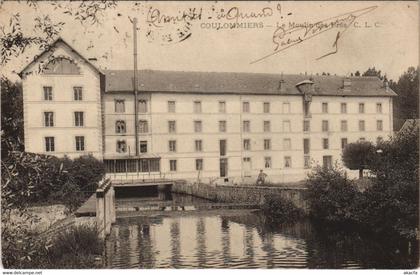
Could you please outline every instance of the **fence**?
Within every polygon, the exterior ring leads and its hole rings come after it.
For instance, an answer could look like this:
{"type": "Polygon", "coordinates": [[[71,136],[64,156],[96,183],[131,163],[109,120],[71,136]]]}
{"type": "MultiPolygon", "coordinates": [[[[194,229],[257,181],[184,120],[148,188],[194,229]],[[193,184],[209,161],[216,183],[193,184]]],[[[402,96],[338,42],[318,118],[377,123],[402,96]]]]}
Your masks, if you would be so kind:
{"type": "Polygon", "coordinates": [[[111,226],[113,222],[114,224],[116,220],[115,199],[115,191],[109,178],[107,178],[100,182],[98,187],[96,191],[96,224],[98,232],[100,238],[105,238],[111,231],[111,226]]]}

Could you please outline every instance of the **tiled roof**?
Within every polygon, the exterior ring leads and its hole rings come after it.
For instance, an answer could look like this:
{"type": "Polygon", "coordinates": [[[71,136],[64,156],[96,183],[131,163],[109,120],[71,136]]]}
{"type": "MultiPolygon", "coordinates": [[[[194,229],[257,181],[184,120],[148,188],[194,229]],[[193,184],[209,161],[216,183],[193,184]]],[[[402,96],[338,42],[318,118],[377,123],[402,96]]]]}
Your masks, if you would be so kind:
{"type": "MultiPolygon", "coordinates": [[[[343,81],[345,77],[339,76],[328,76],[288,75],[253,73],[209,72],[162,71],[142,70],[138,72],[139,79],[138,82],[138,91],[160,92],[183,93],[229,94],[252,94],[271,95],[275,94],[294,95],[301,95],[295,84],[309,80],[310,76],[315,85],[315,95],[350,96],[397,96],[390,88],[385,88],[383,82],[379,79],[375,77],[350,77],[351,83],[351,88],[343,90],[343,81]],[[283,79],[282,88],[280,90],[280,80],[283,79]]],[[[133,70],[108,70],[103,72],[106,74],[105,92],[120,92],[133,90],[133,70]]]]}

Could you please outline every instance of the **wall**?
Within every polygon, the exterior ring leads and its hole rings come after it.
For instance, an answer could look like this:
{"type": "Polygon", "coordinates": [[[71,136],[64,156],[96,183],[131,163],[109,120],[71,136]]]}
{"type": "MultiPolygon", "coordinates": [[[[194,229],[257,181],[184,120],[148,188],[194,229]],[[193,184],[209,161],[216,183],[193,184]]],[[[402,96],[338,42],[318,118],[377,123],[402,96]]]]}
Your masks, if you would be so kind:
{"type": "Polygon", "coordinates": [[[102,160],[102,144],[100,84],[99,74],[73,51],[62,42],[58,42],[51,52],[45,54],[24,72],[32,72],[23,77],[24,123],[25,145],[25,151],[30,152],[48,154],[60,157],[66,155],[72,158],[87,154],[91,154],[102,160]],[[81,74],[77,75],[47,75],[38,73],[38,66],[43,63],[46,64],[50,56],[62,56],[67,57],[75,61],[80,70],[81,74]],[[84,112],[84,127],[74,127],[74,111],[80,111],[84,112]],[[45,136],[53,136],[55,139],[55,152],[45,152],[45,136]],[[43,113],[47,111],[54,112],[54,127],[45,127],[43,113]],[[85,136],[85,150],[82,152],[77,152],[75,146],[75,136],[85,136]],[[73,89],[74,85],[83,87],[83,101],[75,101],[73,89]],[[53,101],[44,101],[44,95],[43,86],[51,86],[53,91],[53,101]]]}
{"type": "Polygon", "coordinates": [[[187,184],[183,182],[175,182],[172,187],[172,192],[186,194],[204,198],[219,202],[233,202],[263,204],[266,195],[278,195],[285,199],[289,199],[299,208],[303,210],[307,213],[309,210],[309,206],[305,198],[306,188],[269,187],[243,186],[214,185],[204,184],[187,184]]]}

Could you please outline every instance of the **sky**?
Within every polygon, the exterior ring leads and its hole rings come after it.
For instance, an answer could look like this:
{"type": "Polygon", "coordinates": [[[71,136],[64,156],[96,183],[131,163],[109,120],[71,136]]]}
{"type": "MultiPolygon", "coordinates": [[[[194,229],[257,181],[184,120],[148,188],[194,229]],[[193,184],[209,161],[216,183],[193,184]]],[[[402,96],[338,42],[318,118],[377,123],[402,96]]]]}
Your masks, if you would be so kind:
{"type": "MultiPolygon", "coordinates": [[[[41,2],[36,9],[23,2],[4,2],[0,8],[0,25],[7,27],[11,16],[19,12],[23,20],[22,25],[24,33],[32,34],[35,16],[49,16],[55,22],[65,22],[59,35],[86,58],[94,57],[98,59],[97,64],[101,69],[133,69],[133,27],[131,21],[134,17],[138,18],[138,69],[189,71],[217,71],[296,74],[302,73],[313,74],[325,72],[340,75],[347,75],[358,70],[362,72],[373,66],[387,74],[388,78],[396,80],[410,66],[418,66],[419,53],[418,2],[376,2],[372,1],[310,2],[303,1],[295,2],[170,2],[118,2],[117,7],[101,13],[99,24],[82,24],[72,16],[64,13],[65,9],[75,10],[79,2],[60,2],[63,7],[55,9],[51,2],[41,2]],[[340,20],[346,24],[325,29],[308,28],[294,29],[292,24],[311,24],[321,21],[327,24],[340,20]],[[164,15],[173,18],[195,7],[195,19],[170,20],[166,23],[162,22],[164,15]],[[233,23],[238,23],[236,28],[224,28],[233,23]],[[297,39],[301,39],[301,43],[292,44],[297,39]],[[284,50],[276,53],[276,46],[284,50]],[[291,30],[297,30],[291,33],[286,32],[291,30]],[[337,47],[333,44],[337,39],[337,47]],[[321,59],[318,58],[331,52],[321,59]]],[[[39,49],[32,47],[19,56],[12,59],[1,71],[10,78],[18,79],[16,74],[39,53],[39,49]]]]}

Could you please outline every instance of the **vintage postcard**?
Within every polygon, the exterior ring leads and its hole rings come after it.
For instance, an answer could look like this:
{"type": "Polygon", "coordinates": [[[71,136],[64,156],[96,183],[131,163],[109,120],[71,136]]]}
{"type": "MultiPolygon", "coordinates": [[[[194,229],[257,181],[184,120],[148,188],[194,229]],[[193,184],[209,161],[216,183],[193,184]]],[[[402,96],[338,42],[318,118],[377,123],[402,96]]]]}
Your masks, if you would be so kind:
{"type": "Polygon", "coordinates": [[[403,269],[410,275],[419,265],[418,184],[419,144],[419,4],[415,1],[27,1],[0,1],[1,124],[1,252],[3,269],[18,270],[78,269],[280,269],[289,270],[338,269],[403,269]]]}

